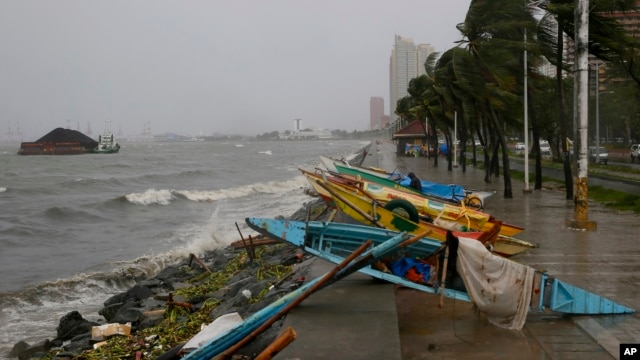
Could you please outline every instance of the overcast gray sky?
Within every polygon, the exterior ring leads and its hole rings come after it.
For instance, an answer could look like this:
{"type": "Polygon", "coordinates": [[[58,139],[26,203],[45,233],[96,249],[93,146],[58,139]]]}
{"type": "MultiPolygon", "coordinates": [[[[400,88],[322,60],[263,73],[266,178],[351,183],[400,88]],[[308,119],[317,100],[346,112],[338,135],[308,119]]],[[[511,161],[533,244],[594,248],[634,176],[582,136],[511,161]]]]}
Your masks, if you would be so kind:
{"type": "Polygon", "coordinates": [[[395,34],[413,38],[415,44],[430,43],[440,52],[450,49],[461,37],[455,26],[463,20],[471,0],[334,0],[312,1],[277,0],[197,1],[121,0],[93,1],[5,0],[0,2],[0,139],[10,129],[20,128],[26,141],[32,141],[56,127],[68,127],[86,132],[89,122],[95,138],[110,120],[112,130],[127,135],[140,135],[147,121],[153,133],[174,132],[187,135],[219,133],[255,135],[274,130],[293,130],[293,119],[301,118],[303,127],[366,131],[369,119],[369,101],[372,96],[384,96],[385,112],[389,113],[389,61],[395,34]]]}

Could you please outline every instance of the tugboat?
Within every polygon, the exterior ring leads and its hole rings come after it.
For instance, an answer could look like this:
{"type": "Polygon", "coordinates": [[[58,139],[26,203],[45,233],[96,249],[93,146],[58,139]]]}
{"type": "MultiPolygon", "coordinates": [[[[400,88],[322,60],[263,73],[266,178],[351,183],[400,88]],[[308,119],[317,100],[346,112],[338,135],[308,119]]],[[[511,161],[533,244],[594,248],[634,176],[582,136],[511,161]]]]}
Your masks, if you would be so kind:
{"type": "Polygon", "coordinates": [[[106,134],[99,135],[99,139],[98,144],[94,149],[93,147],[92,153],[109,154],[116,153],[120,150],[120,145],[115,142],[114,134],[106,134]]]}

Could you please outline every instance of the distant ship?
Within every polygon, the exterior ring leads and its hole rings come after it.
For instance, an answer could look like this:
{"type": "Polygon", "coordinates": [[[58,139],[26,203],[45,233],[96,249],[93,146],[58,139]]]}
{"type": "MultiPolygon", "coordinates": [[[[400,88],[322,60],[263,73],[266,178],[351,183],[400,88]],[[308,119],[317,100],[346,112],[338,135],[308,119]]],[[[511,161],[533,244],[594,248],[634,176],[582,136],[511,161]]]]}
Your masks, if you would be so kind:
{"type": "Polygon", "coordinates": [[[98,145],[90,152],[95,153],[108,154],[113,153],[117,153],[120,148],[120,144],[116,143],[113,134],[104,134],[99,136],[98,145]]]}
{"type": "Polygon", "coordinates": [[[113,153],[118,152],[120,147],[114,140],[113,135],[100,135],[100,142],[96,141],[80,132],[75,130],[60,128],[56,128],[44,136],[34,142],[22,142],[18,154],[21,155],[71,155],[91,153],[113,153]]]}

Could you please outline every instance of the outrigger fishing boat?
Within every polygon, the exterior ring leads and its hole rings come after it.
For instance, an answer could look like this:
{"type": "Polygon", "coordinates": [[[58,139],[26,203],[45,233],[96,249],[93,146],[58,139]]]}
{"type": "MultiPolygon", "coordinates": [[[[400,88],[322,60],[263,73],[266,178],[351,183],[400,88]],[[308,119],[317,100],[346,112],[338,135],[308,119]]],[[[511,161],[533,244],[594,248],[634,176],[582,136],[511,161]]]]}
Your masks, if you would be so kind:
{"type": "Polygon", "coordinates": [[[321,160],[328,171],[336,173],[360,177],[365,180],[373,182],[381,185],[393,187],[397,189],[412,193],[422,194],[434,197],[442,201],[450,202],[456,205],[463,204],[468,207],[480,210],[483,209],[484,201],[494,194],[491,192],[467,190],[460,185],[454,184],[442,184],[421,179],[422,191],[414,189],[409,186],[411,179],[403,174],[398,172],[388,172],[382,169],[376,168],[368,168],[349,164],[347,161],[337,161],[327,157],[321,156],[321,160]]]}
{"type": "MultiPolygon", "coordinates": [[[[333,184],[344,188],[355,193],[370,197],[381,203],[386,209],[403,214],[414,222],[418,222],[421,218],[432,220],[438,218],[440,222],[449,221],[458,223],[458,230],[463,230],[490,231],[493,225],[488,221],[493,217],[489,214],[461,205],[456,205],[413,192],[409,193],[392,187],[376,184],[359,177],[325,172],[321,171],[319,175],[325,180],[333,184]]],[[[524,228],[508,223],[502,222],[500,236],[513,237],[522,232],[524,228]]],[[[316,189],[323,198],[330,199],[331,195],[324,191],[316,189]]],[[[309,171],[299,169],[304,173],[309,171]]]]}
{"type": "MultiPolygon", "coordinates": [[[[488,318],[493,324],[511,329],[521,329],[524,324],[528,310],[551,311],[572,314],[617,314],[634,313],[634,310],[603,297],[559,280],[546,273],[492,254],[479,241],[462,237],[457,238],[450,233],[446,245],[436,240],[423,238],[394,256],[384,259],[381,264],[377,263],[363,267],[359,271],[373,277],[429,293],[465,301],[472,301],[488,318]],[[455,272],[463,281],[463,288],[454,288],[455,280],[439,274],[450,266],[446,259],[456,267],[455,272]],[[405,275],[410,273],[405,266],[396,267],[398,260],[403,264],[418,264],[423,269],[420,277],[409,280],[405,275]],[[433,272],[439,273],[436,277],[441,282],[430,282],[433,272]],[[442,262],[433,258],[441,254],[447,254],[442,262]],[[404,262],[411,258],[414,262],[404,262]],[[401,271],[406,269],[404,277],[401,271]]],[[[372,240],[374,244],[379,244],[400,233],[375,227],[341,223],[313,221],[299,221],[259,218],[245,218],[248,226],[259,233],[297,246],[309,253],[336,264],[365,241],[372,240]]]]}
{"type": "Polygon", "coordinates": [[[491,228],[485,231],[462,231],[455,222],[443,221],[436,220],[432,223],[425,221],[414,222],[381,206],[372,198],[360,195],[325,181],[313,173],[303,172],[316,192],[323,190],[330,195],[330,204],[334,205],[351,218],[364,224],[399,231],[405,231],[412,233],[427,231],[432,231],[429,237],[442,242],[446,241],[446,234],[448,230],[453,232],[454,236],[461,236],[478,240],[494,253],[506,257],[514,256],[536,247],[536,245],[526,241],[511,237],[507,237],[499,235],[502,223],[495,219],[490,219],[491,228]]]}
{"type": "Polygon", "coordinates": [[[492,218],[485,225],[482,230],[468,228],[460,226],[459,222],[445,220],[437,218],[431,222],[423,220],[413,221],[404,214],[389,210],[372,197],[360,189],[339,186],[322,178],[319,174],[301,170],[313,188],[325,201],[330,206],[337,207],[344,213],[354,219],[367,225],[382,227],[392,230],[414,232],[424,228],[432,231],[431,237],[441,241],[445,241],[445,234],[447,230],[453,231],[454,235],[477,239],[487,246],[491,251],[499,255],[507,257],[516,255],[537,247],[536,244],[510,236],[500,234],[502,227],[502,222],[492,218]]]}

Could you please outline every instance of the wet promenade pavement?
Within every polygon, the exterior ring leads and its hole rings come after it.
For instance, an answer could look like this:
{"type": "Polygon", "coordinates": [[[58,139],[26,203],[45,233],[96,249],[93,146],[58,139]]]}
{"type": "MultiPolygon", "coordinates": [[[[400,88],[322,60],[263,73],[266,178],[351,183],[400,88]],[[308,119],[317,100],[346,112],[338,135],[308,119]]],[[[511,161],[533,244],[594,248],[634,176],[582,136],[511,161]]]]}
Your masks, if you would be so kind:
{"type": "MultiPolygon", "coordinates": [[[[285,326],[293,326],[299,337],[274,359],[517,359],[618,359],[620,343],[640,343],[640,317],[637,313],[629,315],[570,316],[545,312],[530,312],[522,331],[505,330],[490,324],[483,315],[476,312],[472,304],[445,298],[443,308],[438,307],[439,297],[409,289],[375,281],[360,274],[355,274],[313,295],[290,313],[285,320],[285,326]]],[[[466,188],[495,192],[485,203],[485,210],[500,220],[522,226],[526,229],[518,238],[538,244],[536,248],[511,259],[547,271],[550,275],[634,309],[640,309],[640,239],[637,215],[610,210],[598,203],[590,202],[589,219],[597,222],[597,231],[583,231],[565,228],[565,220],[573,218],[573,202],[565,200],[563,186],[547,184],[540,190],[524,193],[522,181],[513,180],[513,199],[504,199],[502,177],[485,184],[483,170],[469,167],[463,173],[461,166],[448,171],[445,159],[441,156],[438,168],[424,158],[396,157],[394,143],[373,143],[363,165],[404,172],[412,171],[425,180],[462,185],[466,188]]],[[[332,266],[319,260],[313,267],[316,275],[320,275],[332,266]]]]}

